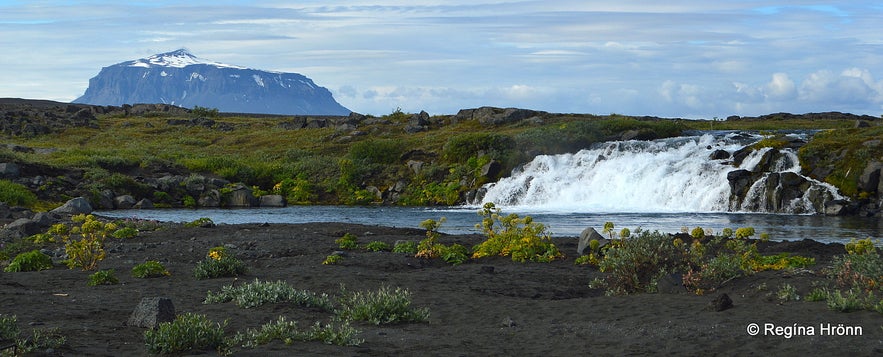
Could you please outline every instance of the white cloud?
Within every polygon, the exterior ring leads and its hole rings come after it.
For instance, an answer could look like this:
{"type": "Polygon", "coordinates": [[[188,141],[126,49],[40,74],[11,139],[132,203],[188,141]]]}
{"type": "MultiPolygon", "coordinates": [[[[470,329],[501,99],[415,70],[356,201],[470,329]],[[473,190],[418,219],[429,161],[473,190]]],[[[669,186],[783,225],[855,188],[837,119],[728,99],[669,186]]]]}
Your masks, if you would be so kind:
{"type": "Polygon", "coordinates": [[[190,1],[118,2],[50,0],[39,2],[0,3],[0,78],[4,79],[0,97],[10,96],[70,100],[83,93],[88,81],[103,66],[185,46],[202,58],[248,67],[302,73],[334,91],[339,102],[360,113],[385,114],[394,109],[450,114],[461,108],[485,105],[527,107],[548,111],[676,116],[760,115],[772,110],[797,112],[835,110],[879,115],[883,101],[883,83],[878,79],[883,63],[879,33],[883,9],[874,1],[854,1],[822,6],[800,2],[785,6],[769,1],[612,1],[540,0],[514,1],[369,0],[308,2],[272,1],[190,1]]]}
{"type": "Polygon", "coordinates": [[[772,79],[764,88],[764,92],[768,99],[777,100],[785,100],[793,98],[797,94],[795,84],[786,73],[775,73],[772,75],[772,79]]]}

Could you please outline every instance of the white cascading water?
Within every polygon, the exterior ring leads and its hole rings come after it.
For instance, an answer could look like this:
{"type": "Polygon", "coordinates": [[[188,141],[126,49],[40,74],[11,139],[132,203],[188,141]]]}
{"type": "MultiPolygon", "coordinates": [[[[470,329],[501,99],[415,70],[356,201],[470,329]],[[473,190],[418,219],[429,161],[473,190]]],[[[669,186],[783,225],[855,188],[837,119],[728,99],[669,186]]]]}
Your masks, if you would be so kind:
{"type": "MultiPolygon", "coordinates": [[[[538,156],[508,177],[488,186],[481,203],[493,202],[499,205],[551,212],[588,212],[605,213],[628,212],[722,212],[730,210],[729,203],[730,189],[727,173],[737,169],[752,169],[759,163],[766,149],[758,150],[746,157],[738,168],[728,164],[728,160],[713,160],[708,157],[716,150],[725,150],[731,154],[757,138],[747,138],[743,135],[714,136],[706,134],[701,136],[676,138],[652,141],[630,141],[612,142],[571,154],[538,156]]],[[[799,172],[800,168],[796,155],[792,152],[782,157],[776,164],[777,171],[799,172]]]]}

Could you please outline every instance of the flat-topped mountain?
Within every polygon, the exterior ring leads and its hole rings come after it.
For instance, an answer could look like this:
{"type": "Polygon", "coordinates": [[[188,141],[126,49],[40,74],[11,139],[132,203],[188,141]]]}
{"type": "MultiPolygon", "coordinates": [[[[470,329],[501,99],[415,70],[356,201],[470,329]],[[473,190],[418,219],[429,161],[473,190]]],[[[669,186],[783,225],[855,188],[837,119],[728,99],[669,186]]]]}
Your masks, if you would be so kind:
{"type": "Polygon", "coordinates": [[[218,109],[223,112],[298,115],[348,115],[350,110],[337,103],[328,89],[317,85],[309,78],[301,74],[266,71],[220,63],[200,58],[183,49],[104,67],[97,76],[91,79],[84,95],[76,99],[74,103],[117,106],[125,104],[148,103],[162,103],[191,108],[197,106],[218,109]]]}

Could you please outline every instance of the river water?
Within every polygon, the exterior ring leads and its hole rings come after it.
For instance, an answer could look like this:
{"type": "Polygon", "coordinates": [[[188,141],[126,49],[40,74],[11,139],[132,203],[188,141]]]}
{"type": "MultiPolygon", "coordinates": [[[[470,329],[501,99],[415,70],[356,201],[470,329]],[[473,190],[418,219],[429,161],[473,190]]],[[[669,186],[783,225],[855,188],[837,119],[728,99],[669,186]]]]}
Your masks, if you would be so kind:
{"type": "MultiPolygon", "coordinates": [[[[810,214],[816,211],[807,197],[797,198],[789,202],[778,212],[757,213],[752,205],[734,205],[730,200],[728,173],[737,169],[754,170],[768,149],[754,151],[735,167],[730,158],[716,159],[711,155],[725,150],[730,155],[763,137],[755,133],[727,132],[701,132],[694,135],[651,141],[629,141],[602,143],[573,154],[541,155],[498,182],[488,185],[482,202],[494,202],[506,212],[532,216],[536,222],[546,224],[554,237],[575,237],[588,226],[600,231],[606,222],[614,222],[617,231],[622,228],[652,230],[675,233],[700,227],[718,232],[725,228],[754,227],[757,234],[768,233],[771,240],[790,240],[811,239],[823,242],[847,242],[851,239],[883,238],[883,225],[879,218],[839,217],[810,214]]],[[[478,205],[441,208],[411,207],[294,206],[283,208],[223,209],[174,209],[105,211],[98,213],[108,217],[133,217],[163,221],[185,222],[206,216],[219,224],[265,223],[343,222],[386,226],[418,228],[421,220],[447,218],[440,231],[453,234],[478,233],[474,226],[480,221],[478,205]]],[[[801,167],[793,150],[784,149],[773,167],[775,171],[800,174],[801,167]]],[[[773,194],[761,179],[750,189],[745,202],[760,202],[773,194]]],[[[812,184],[812,189],[828,192],[824,196],[834,199],[841,197],[833,186],[807,178],[812,184]]],[[[812,133],[789,133],[799,140],[812,133]]]]}
{"type": "MultiPolygon", "coordinates": [[[[883,237],[883,226],[880,219],[871,218],[812,215],[738,213],[567,213],[537,210],[527,211],[514,207],[504,210],[503,214],[512,213],[532,216],[536,222],[545,224],[554,237],[574,237],[587,227],[592,227],[600,232],[606,222],[613,222],[618,230],[622,228],[653,230],[669,233],[681,232],[682,227],[701,227],[719,232],[724,228],[754,227],[757,233],[768,233],[771,240],[798,240],[807,238],[822,242],[847,242],[851,239],[876,238],[883,237]]],[[[114,218],[136,218],[172,222],[188,222],[203,217],[209,217],[217,224],[339,222],[399,227],[418,228],[422,220],[444,217],[448,220],[442,225],[441,232],[453,234],[478,233],[475,224],[479,223],[478,207],[448,207],[442,208],[408,207],[301,206],[292,206],[283,208],[218,209],[161,209],[98,211],[97,215],[114,218]]]]}

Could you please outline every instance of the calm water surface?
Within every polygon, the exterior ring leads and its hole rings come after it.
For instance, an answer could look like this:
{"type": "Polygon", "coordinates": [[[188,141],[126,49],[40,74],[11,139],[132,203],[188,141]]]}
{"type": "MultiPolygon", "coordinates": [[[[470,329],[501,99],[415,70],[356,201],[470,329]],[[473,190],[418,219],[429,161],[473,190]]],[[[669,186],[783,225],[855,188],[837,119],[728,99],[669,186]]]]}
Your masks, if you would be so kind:
{"type": "MultiPolygon", "coordinates": [[[[852,217],[833,217],[817,215],[748,214],[744,213],[567,213],[534,211],[530,212],[504,211],[503,213],[514,213],[532,216],[536,222],[544,223],[555,237],[574,237],[587,227],[593,227],[600,231],[606,221],[614,222],[617,230],[621,228],[653,230],[670,233],[680,232],[683,227],[701,227],[719,232],[724,228],[754,227],[757,233],[768,233],[773,240],[798,240],[807,238],[823,242],[848,242],[851,238],[883,238],[883,226],[880,219],[852,217]]],[[[478,207],[452,207],[442,208],[406,207],[299,206],[291,206],[283,208],[219,209],[162,209],[99,211],[94,214],[114,218],[135,218],[174,222],[188,222],[205,216],[220,224],[339,222],[412,228],[418,228],[421,220],[447,218],[440,231],[451,234],[478,233],[474,226],[479,222],[478,207]]]]}

